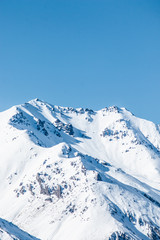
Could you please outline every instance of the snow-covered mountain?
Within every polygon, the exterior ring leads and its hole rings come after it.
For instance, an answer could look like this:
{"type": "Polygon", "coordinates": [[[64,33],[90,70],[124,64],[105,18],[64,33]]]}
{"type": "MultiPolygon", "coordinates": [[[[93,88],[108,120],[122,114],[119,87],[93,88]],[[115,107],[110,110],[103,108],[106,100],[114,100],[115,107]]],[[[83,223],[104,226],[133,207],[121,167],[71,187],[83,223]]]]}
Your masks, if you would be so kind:
{"type": "Polygon", "coordinates": [[[95,111],[88,109],[77,109],[65,107],[59,107],[36,99],[22,105],[15,106],[8,110],[0,113],[0,215],[0,239],[43,240],[107,240],[128,239],[141,240],[151,239],[155,240],[160,239],[160,126],[149,121],[138,118],[124,108],[113,107],[105,108],[99,111],[95,111]]]}

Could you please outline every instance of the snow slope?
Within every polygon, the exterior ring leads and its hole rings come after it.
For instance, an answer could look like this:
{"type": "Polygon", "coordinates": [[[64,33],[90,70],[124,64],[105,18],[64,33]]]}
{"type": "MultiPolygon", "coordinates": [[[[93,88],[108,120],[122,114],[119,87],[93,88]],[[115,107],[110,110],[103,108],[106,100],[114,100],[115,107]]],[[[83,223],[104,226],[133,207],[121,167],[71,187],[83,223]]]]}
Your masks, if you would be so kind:
{"type": "Polygon", "coordinates": [[[149,121],[138,118],[124,108],[113,107],[105,108],[99,111],[95,111],[88,109],[76,109],[51,105],[38,99],[36,99],[22,105],[15,106],[8,110],[0,113],[0,210],[0,217],[14,224],[24,231],[32,235],[24,235],[12,237],[13,233],[5,228],[1,234],[0,239],[26,239],[61,240],[66,239],[75,240],[82,240],[145,239],[160,239],[160,127],[149,121]]]}
{"type": "Polygon", "coordinates": [[[0,239],[3,240],[23,240],[21,239],[30,240],[38,240],[38,239],[23,231],[16,226],[11,223],[12,222],[7,222],[6,220],[2,219],[0,219],[0,239]]]}

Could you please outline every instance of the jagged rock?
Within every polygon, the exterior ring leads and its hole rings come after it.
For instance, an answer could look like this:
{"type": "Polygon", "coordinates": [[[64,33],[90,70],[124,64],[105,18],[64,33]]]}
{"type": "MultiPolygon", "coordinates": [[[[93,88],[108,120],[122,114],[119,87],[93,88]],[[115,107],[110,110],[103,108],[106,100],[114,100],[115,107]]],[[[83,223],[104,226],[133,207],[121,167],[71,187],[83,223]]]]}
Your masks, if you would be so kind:
{"type": "Polygon", "coordinates": [[[45,121],[43,121],[39,119],[38,118],[37,125],[37,130],[41,131],[39,130],[41,130],[42,133],[46,136],[48,136],[48,133],[44,126],[45,125],[45,121]]]}
{"type": "Polygon", "coordinates": [[[160,229],[154,226],[150,226],[149,229],[148,237],[152,240],[159,240],[160,238],[160,229]]]}
{"type": "Polygon", "coordinates": [[[96,178],[97,181],[102,181],[102,179],[99,173],[97,173],[96,178]]]}
{"type": "Polygon", "coordinates": [[[53,194],[57,196],[57,198],[60,198],[62,195],[62,188],[59,184],[56,189],[55,188],[53,194]]]}
{"type": "Polygon", "coordinates": [[[113,233],[112,234],[109,238],[109,240],[133,240],[130,236],[129,237],[127,233],[115,232],[113,233]]]}
{"type": "Polygon", "coordinates": [[[70,135],[73,135],[74,133],[72,124],[67,124],[65,125],[64,126],[64,131],[70,135]]]}
{"type": "Polygon", "coordinates": [[[96,113],[91,109],[86,108],[85,111],[86,112],[88,112],[88,114],[92,115],[96,113]]]}
{"type": "Polygon", "coordinates": [[[43,121],[39,119],[38,118],[37,125],[37,129],[40,130],[40,128],[43,128],[45,123],[45,121],[43,121]]]}

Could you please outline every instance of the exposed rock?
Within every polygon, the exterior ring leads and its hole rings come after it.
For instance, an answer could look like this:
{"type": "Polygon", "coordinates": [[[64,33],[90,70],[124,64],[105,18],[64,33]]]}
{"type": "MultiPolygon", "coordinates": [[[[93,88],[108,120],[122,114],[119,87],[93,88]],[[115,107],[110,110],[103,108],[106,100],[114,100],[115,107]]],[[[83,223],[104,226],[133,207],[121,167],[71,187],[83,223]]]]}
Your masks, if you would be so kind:
{"type": "Polygon", "coordinates": [[[112,234],[109,238],[108,240],[134,240],[134,239],[130,237],[127,233],[116,232],[112,233],[112,234]]]}

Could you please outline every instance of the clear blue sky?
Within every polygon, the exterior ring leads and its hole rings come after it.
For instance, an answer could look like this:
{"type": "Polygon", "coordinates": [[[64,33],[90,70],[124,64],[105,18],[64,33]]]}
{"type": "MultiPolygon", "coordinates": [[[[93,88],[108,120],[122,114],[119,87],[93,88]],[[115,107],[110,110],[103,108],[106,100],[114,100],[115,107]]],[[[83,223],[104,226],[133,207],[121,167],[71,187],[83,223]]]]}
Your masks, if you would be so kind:
{"type": "Polygon", "coordinates": [[[113,105],[124,106],[138,116],[144,118],[160,123],[160,0],[55,0],[0,0],[0,111],[7,109],[13,105],[23,103],[37,97],[41,99],[56,105],[79,107],[88,107],[97,110],[107,106],[113,105]]]}

